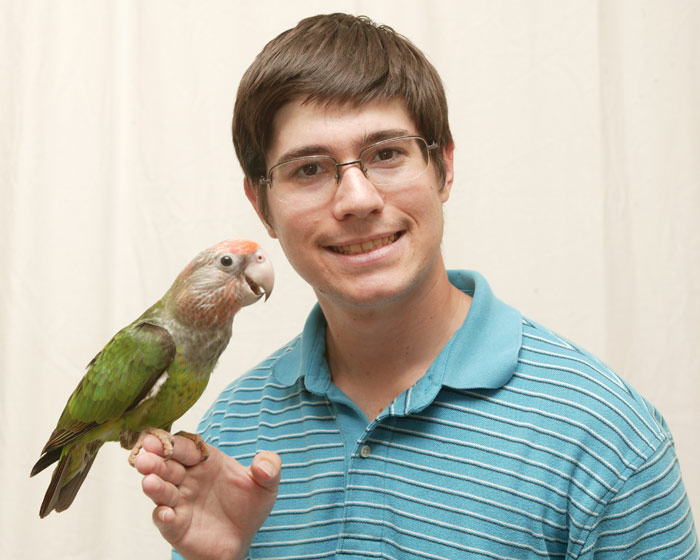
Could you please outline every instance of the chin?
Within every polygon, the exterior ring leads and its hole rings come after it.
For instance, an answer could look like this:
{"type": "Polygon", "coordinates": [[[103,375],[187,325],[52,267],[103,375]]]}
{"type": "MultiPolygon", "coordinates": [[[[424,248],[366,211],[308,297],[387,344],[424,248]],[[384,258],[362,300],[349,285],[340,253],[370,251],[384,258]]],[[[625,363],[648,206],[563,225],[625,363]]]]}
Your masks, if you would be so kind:
{"type": "Polygon", "coordinates": [[[408,287],[387,289],[386,284],[379,288],[375,287],[374,289],[370,287],[363,289],[359,286],[352,286],[357,289],[350,291],[339,291],[338,289],[322,290],[317,290],[317,296],[320,301],[324,300],[335,305],[341,305],[345,307],[352,307],[364,309],[380,308],[400,301],[405,294],[409,291],[408,287]]]}

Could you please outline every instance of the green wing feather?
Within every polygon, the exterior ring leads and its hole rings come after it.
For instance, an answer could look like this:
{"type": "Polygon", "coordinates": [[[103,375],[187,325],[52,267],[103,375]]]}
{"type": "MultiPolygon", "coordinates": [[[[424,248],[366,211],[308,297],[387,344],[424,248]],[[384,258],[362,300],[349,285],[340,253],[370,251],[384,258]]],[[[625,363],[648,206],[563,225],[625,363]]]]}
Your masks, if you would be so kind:
{"type": "Polygon", "coordinates": [[[172,361],[176,352],[174,340],[165,328],[148,322],[135,322],[118,332],[97,356],[89,363],[87,372],[69,399],[54,431],[42,453],[46,453],[70,443],[94,426],[119,417],[142,400],[172,361]]]}

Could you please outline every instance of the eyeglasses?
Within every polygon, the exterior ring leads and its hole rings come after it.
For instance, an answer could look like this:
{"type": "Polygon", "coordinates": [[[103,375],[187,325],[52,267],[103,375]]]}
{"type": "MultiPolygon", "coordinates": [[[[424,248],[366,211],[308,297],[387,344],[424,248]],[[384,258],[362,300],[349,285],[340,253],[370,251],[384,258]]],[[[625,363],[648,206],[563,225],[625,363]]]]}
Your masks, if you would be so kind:
{"type": "Polygon", "coordinates": [[[318,155],[296,158],[276,164],[269,171],[267,177],[261,177],[261,183],[269,187],[279,200],[286,203],[323,204],[331,200],[340,181],[340,171],[342,167],[358,164],[365,177],[376,187],[384,191],[395,189],[416,178],[426,171],[430,162],[430,152],[438,147],[437,143],[428,144],[421,136],[403,136],[378,142],[363,149],[356,160],[340,163],[330,156],[318,155]]]}

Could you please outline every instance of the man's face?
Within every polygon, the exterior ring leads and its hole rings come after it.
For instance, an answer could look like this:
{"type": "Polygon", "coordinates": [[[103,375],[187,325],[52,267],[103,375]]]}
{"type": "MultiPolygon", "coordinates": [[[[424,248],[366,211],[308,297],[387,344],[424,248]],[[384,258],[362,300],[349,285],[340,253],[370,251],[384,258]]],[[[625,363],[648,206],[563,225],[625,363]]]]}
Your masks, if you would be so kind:
{"type": "MultiPolygon", "coordinates": [[[[320,302],[355,307],[374,307],[397,301],[428,286],[444,269],[440,253],[443,224],[442,204],[447,200],[452,182],[452,147],[443,151],[447,176],[443,189],[432,162],[422,175],[385,193],[368,181],[357,164],[341,168],[341,179],[331,200],[320,204],[286,204],[275,197],[274,186],[268,192],[270,234],[278,238],[287,257],[294,268],[314,289],[320,302]]],[[[330,155],[338,162],[354,161],[372,137],[417,135],[416,128],[400,101],[377,101],[357,108],[345,105],[320,106],[316,104],[289,103],[277,113],[273,125],[273,140],[267,155],[267,169],[296,153],[330,155]]],[[[252,192],[248,188],[249,198],[256,204],[252,192]]]]}

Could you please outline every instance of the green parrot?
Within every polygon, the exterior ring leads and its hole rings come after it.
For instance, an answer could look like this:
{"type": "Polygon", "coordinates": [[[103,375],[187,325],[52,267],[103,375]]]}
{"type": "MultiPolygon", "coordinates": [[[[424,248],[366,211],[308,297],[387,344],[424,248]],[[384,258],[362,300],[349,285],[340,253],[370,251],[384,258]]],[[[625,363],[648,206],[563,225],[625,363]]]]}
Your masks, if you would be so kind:
{"type": "MultiPolygon", "coordinates": [[[[124,448],[132,450],[128,460],[133,465],[145,435],[151,433],[160,438],[169,456],[172,452],[171,424],[191,407],[203,393],[212,371],[230,339],[234,315],[242,308],[270,295],[274,280],[273,269],[267,256],[255,242],[244,240],[226,240],[198,254],[180,274],[164,296],[132,323],[119,331],[88,365],[86,373],[70,397],[55,428],[31,472],[32,477],[58,460],[40,510],[42,519],[54,510],[61,513],[71,505],[101,446],[107,441],[119,441],[124,448]]],[[[206,447],[198,435],[180,432],[198,444],[203,460],[207,458],[206,447]]]]}

